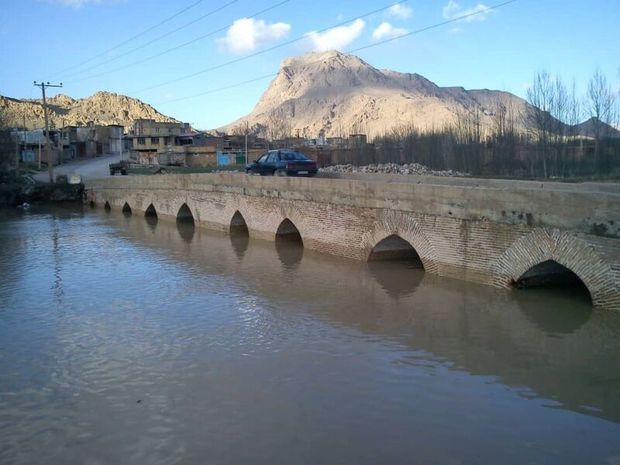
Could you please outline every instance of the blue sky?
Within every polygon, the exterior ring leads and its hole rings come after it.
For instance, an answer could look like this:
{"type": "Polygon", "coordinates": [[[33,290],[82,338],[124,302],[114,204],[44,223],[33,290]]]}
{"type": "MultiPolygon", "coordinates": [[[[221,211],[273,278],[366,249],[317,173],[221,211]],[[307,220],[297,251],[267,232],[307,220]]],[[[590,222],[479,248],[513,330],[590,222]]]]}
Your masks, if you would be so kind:
{"type": "MultiPolygon", "coordinates": [[[[315,49],[338,48],[346,52],[396,35],[424,28],[501,2],[460,0],[410,0],[323,34],[316,32],[392,4],[397,0],[245,0],[3,0],[0,22],[0,94],[18,98],[40,98],[40,90],[32,85],[33,79],[65,83],[61,92],[79,98],[104,90],[125,94],[154,105],[159,111],[205,129],[225,124],[251,111],[268,84],[269,78],[183,100],[177,100],[277,72],[282,59],[315,49]],[[299,37],[304,39],[246,60],[241,58],[299,37]],[[169,84],[159,85],[238,59],[236,63],[169,84]],[[178,49],[152,59],[148,58],[179,45],[178,49]],[[269,11],[251,18],[255,13],[272,7],[269,11]],[[185,9],[180,15],[160,23],[185,9]]],[[[589,78],[597,68],[617,87],[620,82],[620,0],[518,0],[499,9],[358,52],[359,56],[375,67],[419,73],[441,86],[500,89],[523,96],[535,73],[542,69],[561,76],[568,84],[575,80],[578,90],[584,91],[589,78]]]]}

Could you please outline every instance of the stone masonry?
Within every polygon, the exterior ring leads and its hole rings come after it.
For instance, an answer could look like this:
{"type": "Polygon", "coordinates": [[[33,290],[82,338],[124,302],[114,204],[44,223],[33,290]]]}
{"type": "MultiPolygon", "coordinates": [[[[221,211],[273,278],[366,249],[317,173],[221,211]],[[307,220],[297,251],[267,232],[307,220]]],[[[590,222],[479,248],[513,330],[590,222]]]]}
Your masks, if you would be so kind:
{"type": "Polygon", "coordinates": [[[432,274],[502,287],[511,287],[526,271],[543,262],[552,260],[574,272],[587,287],[595,307],[620,311],[620,184],[572,184],[487,180],[460,178],[358,176],[353,179],[255,177],[242,174],[222,173],[111,178],[92,180],[86,184],[86,201],[120,210],[127,204],[134,213],[145,212],[152,204],[159,217],[174,220],[184,204],[190,209],[197,226],[229,232],[232,218],[237,211],[242,216],[252,237],[273,240],[281,223],[287,218],[297,227],[305,247],[325,253],[366,261],[375,246],[388,236],[397,235],[411,244],[420,257],[425,270],[432,274]]]}

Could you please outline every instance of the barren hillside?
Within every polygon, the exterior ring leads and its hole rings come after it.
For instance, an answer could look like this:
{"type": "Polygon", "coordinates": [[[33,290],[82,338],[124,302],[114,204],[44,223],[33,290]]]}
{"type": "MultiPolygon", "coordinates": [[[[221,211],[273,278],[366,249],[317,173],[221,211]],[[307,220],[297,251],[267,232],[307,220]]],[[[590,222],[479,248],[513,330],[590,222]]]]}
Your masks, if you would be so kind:
{"type": "Polygon", "coordinates": [[[529,106],[523,99],[506,92],[487,90],[466,90],[460,87],[442,88],[420,75],[377,69],[355,56],[333,51],[322,53],[313,53],[287,59],[281,64],[281,69],[250,114],[226,126],[224,130],[238,130],[247,124],[267,133],[276,120],[290,122],[290,133],[308,137],[317,137],[322,130],[328,136],[342,136],[355,132],[362,132],[372,136],[381,135],[399,127],[412,125],[421,130],[440,129],[465,118],[479,118],[482,128],[491,128],[498,116],[500,106],[505,108],[504,117],[512,117],[519,129],[525,129],[522,115],[527,115],[529,106]]]}
{"type": "MultiPolygon", "coordinates": [[[[168,122],[177,121],[158,112],[151,106],[137,99],[109,92],[98,92],[92,96],[82,99],[75,99],[61,94],[48,99],[50,122],[51,127],[58,127],[70,125],[84,125],[91,121],[97,124],[121,124],[128,127],[138,118],[150,118],[157,121],[168,122]]],[[[28,129],[44,127],[44,121],[43,108],[40,100],[21,100],[0,96],[0,110],[5,114],[10,126],[21,127],[25,124],[28,129]]]]}

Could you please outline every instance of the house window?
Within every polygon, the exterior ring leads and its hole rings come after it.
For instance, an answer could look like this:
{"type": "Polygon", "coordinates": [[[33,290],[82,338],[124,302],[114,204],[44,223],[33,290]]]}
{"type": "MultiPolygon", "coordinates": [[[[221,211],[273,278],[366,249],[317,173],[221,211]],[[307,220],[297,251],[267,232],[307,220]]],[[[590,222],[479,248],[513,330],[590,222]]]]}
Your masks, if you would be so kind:
{"type": "Polygon", "coordinates": [[[151,137],[151,144],[155,145],[159,145],[159,137],[151,137]]]}
{"type": "Polygon", "coordinates": [[[144,145],[145,143],[145,138],[143,137],[138,137],[137,141],[139,145],[144,145]]]}

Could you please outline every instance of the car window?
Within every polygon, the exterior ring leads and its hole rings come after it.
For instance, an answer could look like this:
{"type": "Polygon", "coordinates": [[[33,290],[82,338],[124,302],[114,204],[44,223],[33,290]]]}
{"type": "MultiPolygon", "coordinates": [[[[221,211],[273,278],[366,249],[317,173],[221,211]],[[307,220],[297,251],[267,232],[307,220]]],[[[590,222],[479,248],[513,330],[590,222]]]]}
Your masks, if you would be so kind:
{"type": "Polygon", "coordinates": [[[302,154],[298,152],[283,152],[281,153],[280,154],[280,159],[283,160],[289,161],[300,160],[307,160],[307,157],[306,157],[302,154]]]}
{"type": "Polygon", "coordinates": [[[265,163],[269,154],[268,153],[264,153],[257,161],[257,163],[265,163]]]}
{"type": "Polygon", "coordinates": [[[275,163],[277,160],[277,155],[276,153],[272,153],[271,155],[270,153],[267,159],[267,163],[275,163]]]}

